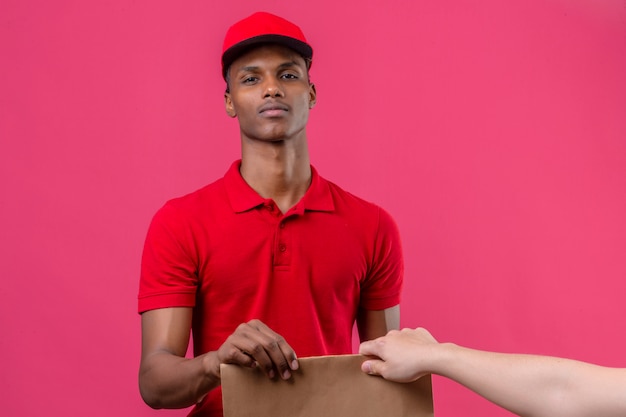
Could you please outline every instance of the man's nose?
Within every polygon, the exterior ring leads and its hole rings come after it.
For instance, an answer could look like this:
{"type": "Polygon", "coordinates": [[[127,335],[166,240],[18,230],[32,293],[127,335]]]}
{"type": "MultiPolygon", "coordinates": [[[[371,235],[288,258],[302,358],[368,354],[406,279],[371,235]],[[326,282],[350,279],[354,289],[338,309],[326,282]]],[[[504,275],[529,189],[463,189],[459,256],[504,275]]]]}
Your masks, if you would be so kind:
{"type": "Polygon", "coordinates": [[[278,80],[274,78],[270,78],[266,80],[264,91],[264,98],[271,97],[282,97],[283,93],[282,89],[278,80]]]}

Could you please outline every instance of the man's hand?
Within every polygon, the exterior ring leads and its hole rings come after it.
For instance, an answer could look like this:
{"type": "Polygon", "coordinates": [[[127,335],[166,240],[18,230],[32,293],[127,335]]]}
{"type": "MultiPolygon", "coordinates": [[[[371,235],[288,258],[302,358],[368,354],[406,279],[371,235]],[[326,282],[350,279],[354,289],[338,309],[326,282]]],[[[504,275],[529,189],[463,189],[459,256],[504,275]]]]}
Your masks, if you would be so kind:
{"type": "Polygon", "coordinates": [[[277,334],[262,322],[255,319],[238,326],[234,333],[230,335],[217,351],[217,356],[220,363],[237,364],[243,366],[254,367],[259,366],[270,378],[274,378],[277,374],[283,379],[290,379],[292,371],[297,370],[299,366],[295,352],[281,335],[277,334]]]}
{"type": "Polygon", "coordinates": [[[204,398],[208,392],[220,385],[220,363],[231,363],[246,366],[260,366],[268,376],[274,377],[278,374],[284,379],[290,378],[292,371],[298,369],[298,362],[295,353],[282,337],[257,320],[242,324],[231,334],[217,351],[211,351],[193,358],[186,358],[184,354],[187,350],[193,314],[192,308],[165,308],[147,311],[142,314],[142,356],[139,375],[139,384],[142,397],[147,404],[154,408],[181,408],[196,404],[204,398]]]}

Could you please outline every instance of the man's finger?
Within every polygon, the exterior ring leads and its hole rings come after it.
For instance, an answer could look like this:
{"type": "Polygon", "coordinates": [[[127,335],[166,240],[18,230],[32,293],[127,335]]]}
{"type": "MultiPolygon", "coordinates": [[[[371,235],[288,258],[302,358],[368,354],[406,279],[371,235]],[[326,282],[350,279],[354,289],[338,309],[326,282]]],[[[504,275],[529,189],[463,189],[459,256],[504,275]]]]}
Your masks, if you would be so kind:
{"type": "Polygon", "coordinates": [[[291,375],[291,370],[297,370],[299,366],[296,353],[293,349],[282,336],[272,330],[262,322],[257,320],[250,323],[250,325],[254,327],[267,338],[266,340],[267,352],[283,378],[288,379],[291,375]]]}

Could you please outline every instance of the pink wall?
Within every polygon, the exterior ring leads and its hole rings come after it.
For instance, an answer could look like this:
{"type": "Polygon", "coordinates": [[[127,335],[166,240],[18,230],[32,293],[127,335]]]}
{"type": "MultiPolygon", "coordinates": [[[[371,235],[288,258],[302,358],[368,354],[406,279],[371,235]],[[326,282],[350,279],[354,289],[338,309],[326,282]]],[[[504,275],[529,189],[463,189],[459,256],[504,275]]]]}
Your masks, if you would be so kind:
{"type": "MultiPolygon", "coordinates": [[[[626,211],[626,5],[623,0],[429,1],[323,1],[303,4],[287,1],[264,1],[264,8],[299,22],[317,51],[312,73],[319,97],[308,129],[314,163],[324,175],[348,189],[387,208],[397,219],[404,240],[407,272],[402,325],[428,327],[438,338],[486,349],[554,354],[625,368],[626,211]]],[[[238,153],[237,124],[222,111],[223,84],[218,65],[222,37],[229,24],[259,8],[256,1],[221,2],[119,1],[105,2],[6,0],[0,4],[0,320],[1,330],[0,409],[3,415],[126,416],[184,415],[182,411],[154,412],[142,403],[135,385],[139,354],[139,317],[135,312],[140,251],[150,217],[166,199],[195,189],[221,175],[238,153]]],[[[435,378],[435,402],[439,417],[510,415],[450,382],[435,378]]]]}

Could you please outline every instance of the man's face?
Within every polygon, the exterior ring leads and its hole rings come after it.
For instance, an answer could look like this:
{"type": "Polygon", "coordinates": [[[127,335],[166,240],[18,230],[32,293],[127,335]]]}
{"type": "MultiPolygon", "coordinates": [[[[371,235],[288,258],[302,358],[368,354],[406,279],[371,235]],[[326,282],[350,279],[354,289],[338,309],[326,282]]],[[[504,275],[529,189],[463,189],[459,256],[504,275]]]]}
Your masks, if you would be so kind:
{"type": "Polygon", "coordinates": [[[234,61],[229,69],[229,91],[225,95],[226,112],[232,117],[238,118],[243,138],[273,142],[286,140],[304,134],[310,108],[315,104],[316,95],[314,86],[309,83],[307,67],[305,61],[300,55],[288,48],[278,45],[264,45],[247,52],[234,61]]]}

